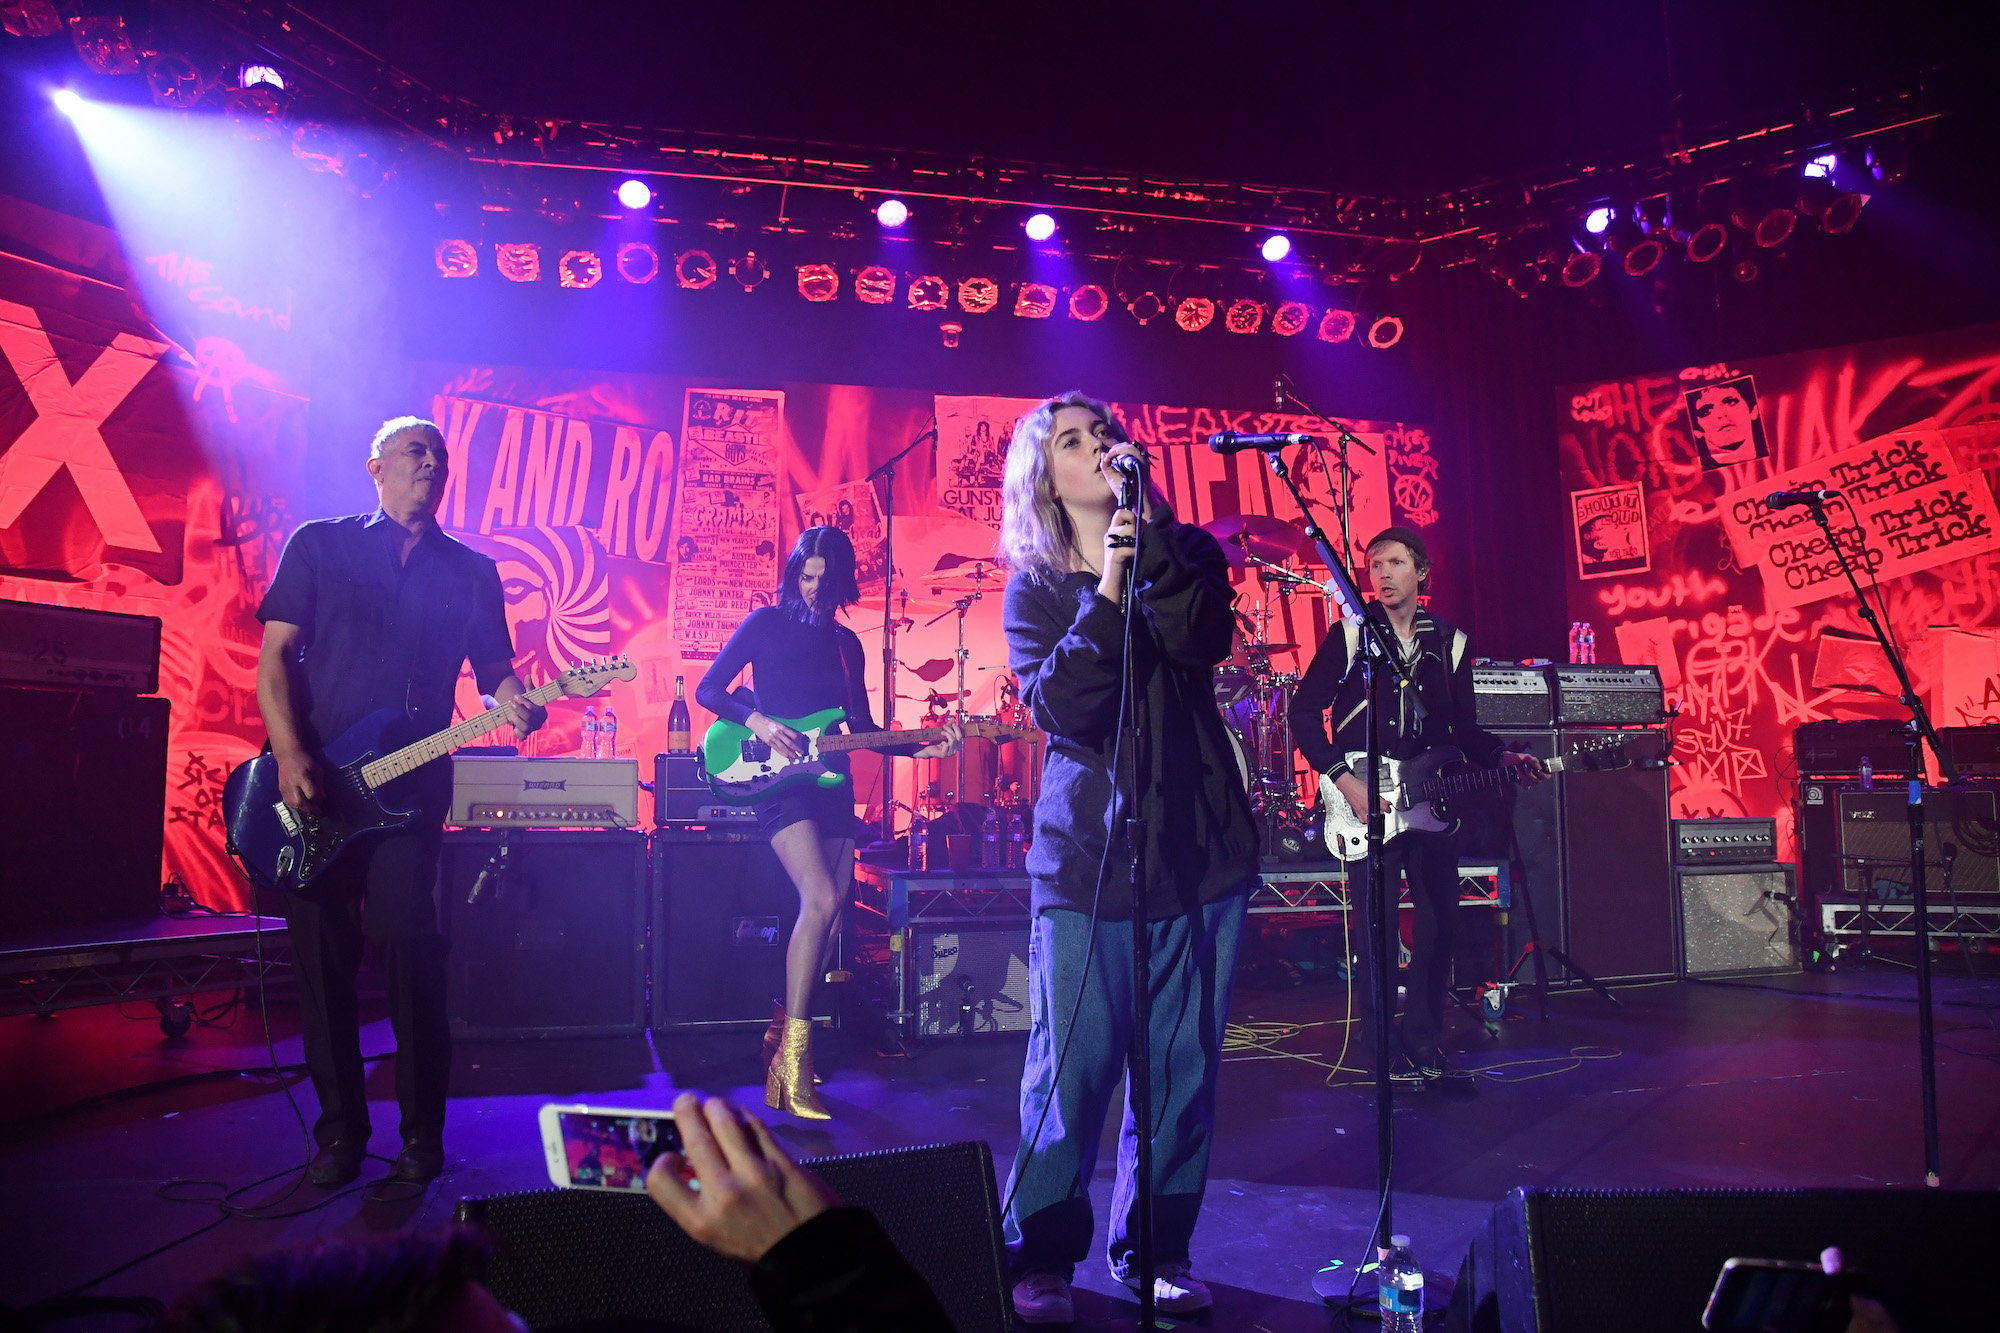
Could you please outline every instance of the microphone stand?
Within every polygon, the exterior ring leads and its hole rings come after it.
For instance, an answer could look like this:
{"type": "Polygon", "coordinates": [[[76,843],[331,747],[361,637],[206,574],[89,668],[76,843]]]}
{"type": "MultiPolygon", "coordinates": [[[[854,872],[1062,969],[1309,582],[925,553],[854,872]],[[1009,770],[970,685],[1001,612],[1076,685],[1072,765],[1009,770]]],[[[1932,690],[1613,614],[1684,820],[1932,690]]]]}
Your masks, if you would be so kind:
{"type": "MultiPolygon", "coordinates": [[[[893,545],[893,488],[896,465],[927,440],[935,443],[939,436],[934,415],[931,425],[908,444],[865,476],[864,481],[883,480],[884,612],[883,639],[883,686],[884,704],[882,724],[885,730],[893,729],[895,702],[895,621],[892,596],[895,572],[893,545]]],[[[881,765],[881,824],[878,835],[881,844],[893,847],[894,837],[893,767],[885,758],[881,765]]]]}
{"type": "Polygon", "coordinates": [[[1869,627],[1894,672],[1901,692],[1899,699],[1911,716],[1904,728],[1910,763],[1906,815],[1909,833],[1919,1020],[1920,1069],[1926,1184],[1937,1188],[1941,1177],[1937,1101],[1924,816],[1924,744],[1928,741],[1950,786],[1961,780],[1953,757],[1944,747],[1910,678],[1904,662],[1859,583],[1848,549],[1835,535],[1826,514],[1824,500],[1816,495],[1807,499],[1812,516],[1837,557],[1856,598],[1861,618],[1869,627]]]}
{"type": "Polygon", "coordinates": [[[1153,1207],[1153,1139],[1150,1048],[1151,990],[1150,944],[1143,889],[1145,882],[1144,845],[1146,825],[1141,806],[1147,769],[1134,660],[1134,629],[1139,620],[1137,575],[1144,527],[1142,505],[1146,488],[1142,478],[1121,473],[1119,506],[1136,515],[1133,559],[1126,566],[1124,585],[1124,650],[1122,655],[1121,724],[1124,734],[1120,747],[1131,755],[1126,823],[1133,946],[1133,1030],[1128,1047],[1127,1072],[1136,1142],[1137,1265],[1139,1277],[1140,1330],[1151,1333],[1157,1328],[1153,1207]]]}
{"type": "Polygon", "coordinates": [[[1310,446],[1330,484],[1340,531],[1340,550],[1344,553],[1352,550],[1351,518],[1353,506],[1353,485],[1356,475],[1349,461],[1348,448],[1353,445],[1370,454],[1378,453],[1358,437],[1346,423],[1322,414],[1292,390],[1286,377],[1280,375],[1276,382],[1280,408],[1289,400],[1332,431],[1337,449],[1338,477],[1326,464],[1323,445],[1314,437],[1310,446]]]}
{"type": "MultiPolygon", "coordinates": [[[[1377,1108],[1378,1187],[1381,1199],[1377,1232],[1371,1239],[1380,1258],[1386,1257],[1388,1237],[1393,1233],[1393,1086],[1389,1079],[1394,1012],[1396,955],[1386,946],[1390,931],[1395,929],[1397,901],[1388,884],[1383,858],[1385,823],[1381,806],[1381,689],[1391,671],[1405,688],[1413,683],[1375,615],[1369,614],[1360,590],[1331,546],[1309,502],[1277,449],[1263,454],[1273,474],[1292,496],[1304,519],[1306,536],[1313,541],[1329,572],[1328,585],[1345,622],[1359,626],[1359,654],[1356,663],[1363,673],[1366,703],[1368,869],[1365,902],[1370,905],[1366,945],[1373,968],[1375,1024],[1375,1077],[1377,1108]]],[[[1317,1293],[1332,1300],[1334,1287],[1317,1293]]],[[[1355,890],[1350,880],[1349,895],[1351,904],[1355,890]]]]}

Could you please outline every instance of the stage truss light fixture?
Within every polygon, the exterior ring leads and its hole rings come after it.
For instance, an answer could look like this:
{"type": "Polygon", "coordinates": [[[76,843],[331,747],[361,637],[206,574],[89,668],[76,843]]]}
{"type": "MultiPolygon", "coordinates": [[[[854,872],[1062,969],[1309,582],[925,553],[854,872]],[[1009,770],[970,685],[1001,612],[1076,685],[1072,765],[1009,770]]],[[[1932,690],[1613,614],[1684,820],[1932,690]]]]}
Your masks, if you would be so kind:
{"type": "Polygon", "coordinates": [[[1175,321],[1179,328],[1190,333],[1199,332],[1207,328],[1215,319],[1217,312],[1216,302],[1211,298],[1199,296],[1184,297],[1175,307],[1175,321]]]}
{"type": "Polygon", "coordinates": [[[1559,276],[1562,285],[1569,288],[1582,288],[1596,280],[1602,269],[1602,257],[1596,250],[1579,250],[1564,259],[1559,276]]]}
{"type": "Polygon", "coordinates": [[[907,288],[906,301],[910,309],[925,312],[935,312],[945,310],[949,304],[950,288],[945,278],[938,275],[923,275],[911,280],[907,288]]]}
{"type": "Polygon", "coordinates": [[[446,278],[470,278],[476,276],[479,266],[478,251],[471,241],[461,238],[448,238],[438,242],[434,251],[434,258],[441,277],[446,278]]]}
{"type": "Polygon", "coordinates": [[[1036,212],[1027,218],[1023,224],[1024,233],[1029,241],[1038,243],[1045,242],[1053,238],[1058,228],[1057,219],[1048,212],[1036,212]]]}
{"type": "Polygon", "coordinates": [[[822,303],[835,300],[839,294],[840,280],[838,272],[832,265],[823,263],[812,263],[799,266],[797,270],[797,288],[800,295],[809,302],[822,303]]]}
{"type": "Polygon", "coordinates": [[[998,307],[1001,295],[1000,284],[990,277],[975,276],[963,279],[958,283],[957,298],[960,310],[969,314],[979,314],[990,313],[998,307]]]}
{"type": "Polygon", "coordinates": [[[893,301],[898,281],[894,270],[878,265],[863,267],[856,275],[855,290],[856,298],[867,304],[884,305],[893,301]]]}
{"type": "Polygon", "coordinates": [[[1165,303],[1157,292],[1150,290],[1138,292],[1127,304],[1128,311],[1141,326],[1145,326],[1164,312],[1165,303]]]}
{"type": "Polygon", "coordinates": [[[769,267],[755,250],[749,250],[729,262],[729,274],[746,293],[752,292],[770,276],[769,267]]]}
{"type": "Polygon", "coordinates": [[[1395,346],[1402,338],[1405,331],[1404,321],[1400,317],[1385,315],[1378,318],[1371,324],[1367,334],[1367,342],[1370,347],[1380,351],[1395,346]]]}
{"type": "Polygon", "coordinates": [[[1822,230],[1829,234],[1845,234],[1855,226],[1871,197],[1861,192],[1847,191],[1836,196],[1819,217],[1819,224],[1822,230]]]}
{"type": "Polygon", "coordinates": [[[955,321],[945,321],[940,324],[939,328],[942,346],[948,349],[955,349],[959,347],[963,332],[963,325],[955,321]]]}
{"type": "Polygon", "coordinates": [[[138,73],[141,67],[141,57],[123,16],[115,14],[75,15],[69,19],[70,36],[78,55],[94,73],[113,76],[138,73]]]}
{"type": "Polygon", "coordinates": [[[11,36],[29,38],[43,38],[55,36],[62,31],[62,19],[51,0],[18,0],[0,7],[0,27],[11,36]]]}
{"type": "Polygon", "coordinates": [[[1288,258],[1292,250],[1292,243],[1285,233],[1273,233],[1261,243],[1260,250],[1263,259],[1269,263],[1280,263],[1288,258]]]}
{"type": "Polygon", "coordinates": [[[1268,309],[1265,303],[1249,298],[1240,298],[1229,305],[1224,314],[1224,326],[1229,332],[1246,335],[1257,333],[1263,326],[1268,309]]]}
{"type": "Polygon", "coordinates": [[[504,279],[517,283],[533,283],[541,280],[541,247],[534,243],[503,243],[495,247],[495,264],[504,279]]]}
{"type": "Polygon", "coordinates": [[[653,190],[647,182],[636,178],[630,178],[619,184],[616,190],[616,196],[620,204],[628,210],[640,210],[650,206],[654,196],[653,190]]]}
{"type": "Polygon", "coordinates": [[[285,78],[277,68],[269,65],[245,63],[239,67],[238,86],[244,88],[267,85],[283,92],[287,86],[285,78]]]}
{"type": "Polygon", "coordinates": [[[1083,322],[1093,322],[1101,319],[1108,311],[1111,297],[1105,288],[1094,283],[1080,286],[1074,289],[1068,298],[1067,307],[1070,318],[1083,322]]]}
{"type": "Polygon", "coordinates": [[[676,282],[682,290],[701,290],[713,285],[718,277],[718,266],[712,254],[706,250],[694,249],[678,253],[675,262],[676,282]]]}
{"type": "Polygon", "coordinates": [[[153,55],[145,62],[145,78],[156,106],[174,109],[184,109],[197,105],[206,91],[207,83],[201,72],[189,58],[179,52],[161,52],[153,55]]]}
{"type": "Polygon", "coordinates": [[[1802,169],[1802,174],[1809,179],[1830,179],[1834,174],[1838,165],[1838,155],[1832,152],[1827,152],[1816,156],[1807,161],[1802,169]]]}
{"type": "Polygon", "coordinates": [[[558,286],[569,289],[586,289],[596,286],[603,278],[603,267],[601,258],[596,252],[585,250],[570,250],[563,254],[558,263],[558,286]]]}
{"type": "Polygon", "coordinates": [[[58,88],[51,95],[51,100],[58,111],[74,120],[83,109],[85,104],[81,96],[69,88],[58,88]]]}
{"type": "Polygon", "coordinates": [[[1272,315],[1271,328],[1274,334],[1285,337],[1293,337],[1303,332],[1311,323],[1312,307],[1304,302],[1293,300],[1280,303],[1272,315]]]}
{"type": "Polygon", "coordinates": [[[1636,278],[1649,274],[1664,259],[1665,249],[1662,239],[1653,235],[1645,235],[1636,240],[1625,252],[1622,259],[1622,268],[1627,275],[1636,278]]]}
{"type": "Polygon", "coordinates": [[[629,241],[620,245],[615,254],[615,267],[622,281],[635,285],[649,284],[656,278],[660,270],[660,261],[658,253],[652,245],[636,241],[629,241]]]}
{"type": "Polygon", "coordinates": [[[1036,282],[1021,283],[1013,310],[1014,316],[1031,319],[1049,319],[1054,312],[1057,299],[1057,289],[1052,285],[1036,282]]]}
{"type": "Polygon", "coordinates": [[[1603,236],[1610,226],[1614,216],[1614,209],[1608,204],[1599,204],[1587,211],[1583,218],[1583,228],[1588,235],[1603,236]]]}
{"type": "Polygon", "coordinates": [[[1710,221],[1700,225],[1689,234],[1685,247],[1685,255],[1691,263],[1707,263],[1718,257],[1727,247],[1729,235],[1727,227],[1720,222],[1710,221]]]}
{"type": "Polygon", "coordinates": [[[882,227],[893,230],[900,228],[906,224],[910,215],[909,207],[900,199],[890,198],[882,201],[875,209],[876,220],[882,227]]]}
{"type": "Polygon", "coordinates": [[[1353,337],[1358,325],[1358,318],[1355,312],[1342,308],[1334,307],[1325,311],[1320,320],[1316,336],[1322,341],[1334,344],[1344,343],[1353,337]]]}

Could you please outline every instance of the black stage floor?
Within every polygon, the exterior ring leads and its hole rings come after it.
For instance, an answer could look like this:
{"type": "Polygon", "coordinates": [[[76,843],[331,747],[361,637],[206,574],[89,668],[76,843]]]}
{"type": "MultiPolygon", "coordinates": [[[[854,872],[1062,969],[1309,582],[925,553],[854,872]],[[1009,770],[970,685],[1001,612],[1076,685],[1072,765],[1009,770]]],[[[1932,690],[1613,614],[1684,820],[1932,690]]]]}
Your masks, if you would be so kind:
{"type": "MultiPolygon", "coordinates": [[[[544,1187],[534,1110],[547,1099],[662,1106],[682,1087],[716,1092],[761,1109],[754,1028],[627,1038],[464,1043],[458,1049],[445,1176],[426,1192],[362,1187],[331,1197],[296,1182],[307,1148],[292,1096],[310,1113],[310,1091],[295,1069],[276,1079],[255,1004],[221,1025],[166,1039],[149,1005],[0,1020],[0,1180],[0,1299],[18,1306],[127,1266],[92,1291],[169,1297],[251,1249],[333,1233],[357,1234],[447,1221],[459,1196],[544,1187]],[[224,1189],[265,1217],[224,1216],[209,1199],[224,1189]]],[[[1739,983],[1673,983],[1620,989],[1617,1007],[1586,991],[1554,994],[1546,1024],[1523,990],[1494,1038],[1471,1011],[1458,1016],[1455,1047],[1481,1074],[1476,1099],[1414,1098],[1398,1106],[1396,1229],[1409,1232],[1441,1299],[1470,1237],[1505,1191],[1518,1185],[1632,1187],[1870,1187],[1920,1184],[1923,1166],[1913,978],[1906,970],[1873,962],[1828,974],[1739,983]]],[[[1375,1201],[1373,1085],[1343,1068],[1345,988],[1336,982],[1240,992],[1195,1268],[1219,1293],[1211,1328],[1324,1330],[1330,1315],[1311,1293],[1315,1271],[1360,1257],[1375,1201]]],[[[827,1038],[825,1098],[838,1117],[826,1127],[782,1121],[777,1134],[799,1156],[971,1138],[988,1140],[1003,1172],[1016,1140],[1015,1093],[1025,1039],[1016,1033],[928,1045],[891,1059],[838,1032],[827,1038]]],[[[1945,1185],[2000,1189],[2000,972],[1989,958],[1948,956],[1937,967],[1938,1079],[1945,1185]]],[[[1137,1309],[1095,1261],[1078,1273],[1079,1329],[1131,1327],[1137,1309]]],[[[383,1062],[372,1071],[378,1178],[395,1150],[392,1070],[383,1062]]],[[[299,1060],[292,1013],[274,1004],[269,1015],[278,1064],[299,1060]]],[[[366,1030],[365,1050],[389,1046],[385,1020],[366,1030]]],[[[132,1321],[109,1317],[63,1327],[130,1328],[132,1321]]],[[[1099,1245],[1108,1173],[1099,1171],[1099,1245]]]]}

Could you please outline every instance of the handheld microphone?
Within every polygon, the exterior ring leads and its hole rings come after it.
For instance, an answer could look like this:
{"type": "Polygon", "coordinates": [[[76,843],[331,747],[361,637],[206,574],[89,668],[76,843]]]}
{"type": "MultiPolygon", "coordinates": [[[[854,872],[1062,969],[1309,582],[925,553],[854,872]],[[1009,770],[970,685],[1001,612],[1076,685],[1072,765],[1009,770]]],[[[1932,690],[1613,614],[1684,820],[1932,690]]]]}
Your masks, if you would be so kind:
{"type": "Polygon", "coordinates": [[[1303,433],[1242,433],[1231,431],[1222,431],[1210,435],[1208,442],[1210,448],[1217,453],[1227,454],[1250,450],[1268,451],[1309,444],[1313,437],[1303,433]]]}
{"type": "Polygon", "coordinates": [[[1767,496],[1765,502],[1768,509],[1775,510],[1809,504],[1816,506],[1837,498],[1840,492],[1828,489],[1811,489],[1807,490],[1786,490],[1774,492],[1767,496]]]}
{"type": "Polygon", "coordinates": [[[1119,507],[1128,510],[1137,510],[1146,467],[1143,456],[1132,454],[1118,454],[1111,457],[1111,467],[1120,476],[1119,507]]]}

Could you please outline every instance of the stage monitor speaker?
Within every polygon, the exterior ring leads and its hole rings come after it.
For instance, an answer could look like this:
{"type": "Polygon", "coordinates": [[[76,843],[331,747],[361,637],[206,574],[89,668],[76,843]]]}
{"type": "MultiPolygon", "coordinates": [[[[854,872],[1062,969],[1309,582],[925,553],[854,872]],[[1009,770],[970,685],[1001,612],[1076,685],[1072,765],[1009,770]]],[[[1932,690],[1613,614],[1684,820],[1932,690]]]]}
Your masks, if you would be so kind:
{"type": "Polygon", "coordinates": [[[1691,978],[1772,975],[1800,970],[1794,868],[1788,864],[1728,865],[1678,868],[1676,872],[1682,939],[1682,976],[1691,978]]]}
{"type": "Polygon", "coordinates": [[[924,1038],[1026,1031],[1032,1025],[1027,960],[1029,920],[1016,918],[911,923],[905,941],[906,1010],[913,1015],[913,1034],[924,1038]]]}
{"type": "MultiPolygon", "coordinates": [[[[1525,788],[1507,787],[1468,805],[1453,807],[1462,813],[1460,852],[1463,859],[1487,858],[1506,863],[1517,842],[1519,855],[1512,884],[1513,901],[1507,913],[1507,936],[1502,942],[1510,962],[1533,937],[1554,948],[1566,948],[1562,842],[1562,813],[1556,781],[1525,788]]],[[[1557,734],[1548,728],[1488,728],[1509,744],[1547,760],[1556,754],[1557,734]]],[[[1544,958],[1552,981],[1564,977],[1552,959],[1544,958]]]]}
{"type": "Polygon", "coordinates": [[[0,687],[0,885],[0,933],[12,939],[47,931],[159,916],[162,875],[169,709],[168,700],[106,692],[0,687]]]}
{"type": "Polygon", "coordinates": [[[1897,1190],[1516,1190],[1497,1206],[1465,1257],[1443,1325],[1452,1333],[1679,1333],[1700,1328],[1704,1308],[1725,1260],[1742,1257],[1814,1262],[1823,1248],[1835,1244],[1904,1330],[1992,1327],[1994,1299],[1989,1284],[1972,1278],[1991,1264],[1992,1237],[2000,1233],[2000,1193],[1984,1191],[1897,1190]]]}
{"type": "MultiPolygon", "coordinates": [[[[717,1333],[768,1333],[769,1326],[751,1295],[744,1267],[688,1238],[646,1195],[582,1190],[548,1190],[462,1200],[456,1216],[487,1234],[494,1247],[484,1280],[501,1303],[533,1327],[574,1326],[699,1328],[717,1333]]],[[[1008,1333],[1011,1321],[991,1154],[985,1142],[966,1142],[807,1161],[843,1202],[868,1208],[909,1264],[923,1277],[959,1333],[1008,1333]]]]}
{"type": "Polygon", "coordinates": [[[1657,765],[1665,749],[1662,729],[1624,730],[1570,728],[1559,732],[1564,752],[1619,738],[1634,761],[1631,767],[1600,772],[1579,772],[1556,779],[1562,808],[1564,880],[1567,891],[1566,948],[1576,966],[1604,982],[1675,977],[1679,969],[1678,915],[1673,882],[1667,768],[1657,765]]]}
{"type": "MultiPolygon", "coordinates": [[[[783,996],[785,955],[798,914],[798,894],[765,836],[754,827],[742,829],[661,829],[653,834],[652,932],[655,943],[651,1025],[657,1031],[720,1023],[768,1023],[774,1000],[783,996]]],[[[842,877],[843,898],[851,896],[849,879],[842,877]]]]}
{"type": "Polygon", "coordinates": [[[616,830],[447,831],[440,876],[447,933],[452,942],[448,972],[448,1004],[454,1033],[465,1038],[624,1035],[644,1031],[645,1019],[646,947],[646,843],[642,834],[616,830]],[[479,902],[467,904],[477,885],[479,902]]]}

